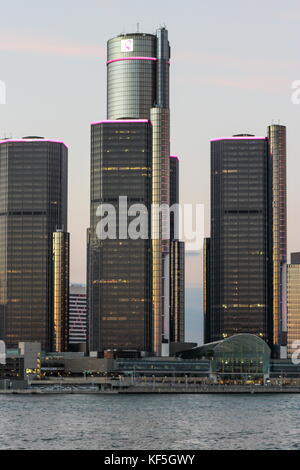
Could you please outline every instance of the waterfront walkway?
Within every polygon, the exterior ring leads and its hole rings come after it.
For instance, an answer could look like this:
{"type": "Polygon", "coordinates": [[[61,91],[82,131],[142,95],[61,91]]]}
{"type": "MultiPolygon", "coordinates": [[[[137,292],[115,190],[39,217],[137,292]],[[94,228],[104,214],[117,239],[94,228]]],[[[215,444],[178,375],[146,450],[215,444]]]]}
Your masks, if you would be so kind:
{"type": "Polygon", "coordinates": [[[32,387],[27,389],[11,390],[0,390],[0,394],[13,395],[11,394],[32,395],[75,394],[96,394],[100,395],[115,394],[229,394],[259,394],[266,393],[270,394],[279,393],[286,393],[291,394],[300,393],[300,387],[288,385],[267,385],[265,386],[247,385],[189,385],[185,386],[181,385],[172,385],[168,384],[164,385],[133,385],[135,384],[124,387],[115,387],[111,388],[105,387],[97,389],[63,388],[45,389],[41,387],[32,387]]]}

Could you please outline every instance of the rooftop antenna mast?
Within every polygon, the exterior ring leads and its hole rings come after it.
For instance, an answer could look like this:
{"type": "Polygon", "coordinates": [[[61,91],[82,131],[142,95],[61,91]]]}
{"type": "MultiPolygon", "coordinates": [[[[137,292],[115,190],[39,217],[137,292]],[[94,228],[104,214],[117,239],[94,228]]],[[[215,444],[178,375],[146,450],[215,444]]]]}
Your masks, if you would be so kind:
{"type": "Polygon", "coordinates": [[[137,33],[141,32],[139,31],[140,25],[140,24],[138,21],[137,26],[137,33]]]}

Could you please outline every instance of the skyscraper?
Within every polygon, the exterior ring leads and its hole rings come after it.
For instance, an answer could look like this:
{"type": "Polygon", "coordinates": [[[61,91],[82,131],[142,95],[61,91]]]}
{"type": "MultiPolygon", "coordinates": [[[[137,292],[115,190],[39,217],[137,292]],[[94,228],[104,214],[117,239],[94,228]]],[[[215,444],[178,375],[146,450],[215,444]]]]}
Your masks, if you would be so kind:
{"type": "Polygon", "coordinates": [[[287,325],[285,307],[285,286],[283,280],[283,271],[287,262],[287,182],[286,159],[286,127],[281,125],[269,125],[268,132],[272,165],[272,195],[273,203],[272,207],[273,229],[272,237],[273,241],[273,341],[276,348],[278,356],[284,357],[287,344],[287,325]]]}
{"type": "Polygon", "coordinates": [[[206,242],[205,266],[211,268],[205,277],[207,290],[205,297],[207,326],[206,341],[211,342],[239,333],[250,333],[258,335],[271,345],[273,337],[272,324],[272,224],[271,163],[269,155],[268,138],[240,135],[232,137],[213,139],[211,143],[211,240],[206,242]]]}
{"type": "Polygon", "coordinates": [[[86,286],[79,284],[71,284],[70,288],[69,307],[69,345],[70,349],[76,348],[80,345],[86,345],[87,339],[87,303],[86,286]]]}
{"type": "MultiPolygon", "coordinates": [[[[170,342],[182,343],[185,339],[185,246],[184,242],[178,240],[179,221],[175,211],[171,210],[170,213],[170,342]]],[[[176,156],[170,156],[170,208],[179,203],[179,158],[176,156]]]]}
{"type": "Polygon", "coordinates": [[[170,342],[175,343],[183,343],[185,340],[185,246],[184,242],[172,239],[170,247],[170,342]]]}
{"type": "Polygon", "coordinates": [[[64,352],[68,351],[69,343],[69,266],[70,238],[69,233],[64,232],[64,231],[60,229],[53,232],[53,305],[53,339],[52,352],[64,352]]]}
{"type": "Polygon", "coordinates": [[[210,323],[211,315],[211,308],[210,303],[211,299],[210,278],[211,280],[210,261],[210,244],[211,238],[205,238],[203,245],[203,333],[204,343],[210,343],[211,331],[210,323]]]}
{"type": "Polygon", "coordinates": [[[64,143],[38,138],[26,138],[17,140],[0,140],[0,339],[5,341],[7,347],[14,347],[20,342],[41,342],[43,350],[52,350],[54,333],[53,302],[53,234],[58,229],[67,230],[67,173],[68,151],[64,143]]]}
{"type": "Polygon", "coordinates": [[[170,140],[169,82],[170,50],[167,29],[160,28],[156,35],[139,33],[121,35],[108,41],[107,76],[107,121],[92,125],[91,213],[88,249],[88,299],[90,339],[90,349],[101,350],[112,348],[135,349],[156,355],[168,354],[169,334],[170,242],[162,236],[168,222],[164,216],[150,212],[148,240],[130,240],[119,236],[114,240],[101,241],[96,237],[97,206],[106,202],[115,205],[121,196],[128,197],[129,204],[140,203],[147,208],[153,205],[169,204],[170,140]]]}
{"type": "Polygon", "coordinates": [[[148,120],[131,122],[120,120],[114,122],[95,123],[92,127],[92,153],[91,172],[92,176],[91,193],[91,227],[89,239],[88,305],[90,314],[89,328],[90,350],[101,351],[108,349],[133,349],[141,351],[151,351],[151,242],[149,238],[135,240],[128,238],[127,217],[128,208],[135,204],[143,204],[150,213],[151,195],[151,126],[148,120]],[[97,226],[100,220],[96,210],[100,204],[110,204],[115,208],[117,216],[114,239],[99,240],[97,233],[97,226]],[[126,197],[125,207],[119,209],[119,197],[126,197]]]}
{"type": "Polygon", "coordinates": [[[291,257],[291,264],[287,265],[287,274],[286,278],[287,282],[287,322],[288,326],[287,330],[288,342],[288,357],[291,357],[293,353],[299,348],[299,343],[296,343],[296,347],[293,347],[293,343],[296,341],[300,342],[300,253],[293,253],[291,257]]]}

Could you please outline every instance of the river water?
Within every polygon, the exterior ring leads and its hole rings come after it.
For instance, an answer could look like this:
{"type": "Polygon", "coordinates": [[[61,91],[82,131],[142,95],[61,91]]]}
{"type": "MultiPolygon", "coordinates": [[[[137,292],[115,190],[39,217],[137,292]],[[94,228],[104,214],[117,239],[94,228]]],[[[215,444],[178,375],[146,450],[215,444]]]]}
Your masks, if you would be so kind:
{"type": "Polygon", "coordinates": [[[300,395],[235,395],[226,394],[222,395],[88,395],[0,396],[0,449],[60,449],[153,450],[238,449],[300,449],[300,395]]]}

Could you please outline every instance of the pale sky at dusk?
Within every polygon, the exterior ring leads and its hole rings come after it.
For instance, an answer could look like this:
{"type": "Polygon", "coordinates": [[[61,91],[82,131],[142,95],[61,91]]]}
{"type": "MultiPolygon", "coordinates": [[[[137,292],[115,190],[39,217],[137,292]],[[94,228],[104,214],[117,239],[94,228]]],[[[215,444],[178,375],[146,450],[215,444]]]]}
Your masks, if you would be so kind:
{"type": "MultiPolygon", "coordinates": [[[[2,2],[0,22],[0,79],[7,84],[7,105],[0,105],[0,137],[36,135],[65,141],[69,146],[69,230],[71,234],[71,278],[73,282],[85,282],[86,230],[89,224],[89,196],[90,122],[106,118],[106,40],[122,32],[136,32],[136,23],[140,22],[140,31],[153,33],[160,24],[166,23],[172,48],[171,73],[171,96],[172,154],[180,155],[181,169],[181,203],[205,203],[206,213],[205,235],[209,234],[209,196],[210,138],[247,132],[264,136],[272,120],[288,126],[288,188],[289,216],[289,251],[300,250],[299,204],[300,148],[300,107],[291,103],[292,81],[300,80],[299,59],[299,27],[300,1],[254,0],[250,3],[236,0],[187,0],[183,3],[176,0],[139,0],[109,2],[100,0],[54,0],[50,2],[15,0],[11,2],[2,2]]],[[[202,268],[199,258],[192,256],[188,260],[187,286],[199,285],[202,268]]]]}

